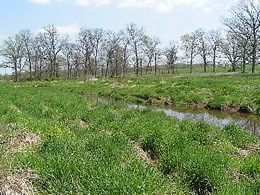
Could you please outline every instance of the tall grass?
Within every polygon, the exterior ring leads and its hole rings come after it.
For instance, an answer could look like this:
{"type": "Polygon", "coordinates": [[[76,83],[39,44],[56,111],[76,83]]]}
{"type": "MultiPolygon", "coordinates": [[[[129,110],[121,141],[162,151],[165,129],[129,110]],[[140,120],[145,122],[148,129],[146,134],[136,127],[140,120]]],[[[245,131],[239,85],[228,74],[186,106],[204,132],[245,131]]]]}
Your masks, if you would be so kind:
{"type": "MultiPolygon", "coordinates": [[[[33,83],[0,83],[0,100],[1,104],[0,111],[0,121],[5,125],[15,125],[15,132],[28,131],[40,136],[40,142],[36,144],[28,151],[9,154],[10,166],[13,171],[31,168],[37,176],[33,183],[38,193],[47,194],[170,194],[184,193],[209,194],[209,193],[226,194],[233,191],[237,194],[259,194],[259,138],[250,135],[232,125],[222,128],[213,127],[203,123],[193,123],[186,121],[180,121],[166,116],[162,113],[155,113],[148,109],[142,110],[129,109],[121,105],[110,106],[90,103],[80,93],[90,92],[111,94],[115,90],[124,97],[127,89],[130,96],[135,93],[146,95],[145,90],[139,91],[143,83],[147,84],[147,79],[132,79],[125,81],[125,85],[137,85],[139,89],[130,88],[119,90],[112,80],[95,83],[56,82],[52,83],[43,82],[33,83]],[[140,152],[147,154],[148,158],[141,158],[132,143],[137,143],[140,152]],[[116,88],[108,89],[109,84],[116,88]]],[[[181,79],[176,82],[171,78],[166,80],[167,86],[161,83],[154,90],[153,86],[160,80],[156,79],[149,81],[151,91],[170,86],[185,85],[191,81],[187,78],[181,79]]],[[[7,147],[2,147],[0,153],[6,155],[7,147]]],[[[195,90],[197,86],[191,86],[186,88],[195,90]]],[[[229,90],[235,87],[226,85],[229,90]]],[[[0,161],[2,166],[6,165],[4,161],[0,161]]],[[[7,132],[2,127],[1,132],[7,132]]],[[[208,82],[211,78],[205,78],[208,82]]],[[[167,93],[163,91],[159,93],[167,93]]]]}
{"type": "Polygon", "coordinates": [[[117,100],[121,100],[141,103],[167,105],[195,106],[204,107],[211,109],[222,110],[226,111],[247,112],[259,114],[260,106],[260,93],[259,89],[260,79],[260,75],[236,74],[230,75],[215,75],[187,76],[166,76],[130,78],[126,78],[119,82],[115,80],[111,79],[97,81],[84,83],[77,83],[73,81],[66,84],[53,83],[53,85],[62,90],[69,91],[73,91],[82,94],[98,94],[102,96],[113,98],[117,100]]]}

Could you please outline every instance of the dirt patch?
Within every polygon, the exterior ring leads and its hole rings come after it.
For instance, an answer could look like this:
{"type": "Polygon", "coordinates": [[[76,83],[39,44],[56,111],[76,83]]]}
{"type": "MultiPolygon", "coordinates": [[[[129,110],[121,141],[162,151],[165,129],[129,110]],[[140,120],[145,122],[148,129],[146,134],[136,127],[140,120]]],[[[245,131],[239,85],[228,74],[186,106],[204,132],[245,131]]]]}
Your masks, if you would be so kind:
{"type": "Polygon", "coordinates": [[[8,142],[8,148],[6,152],[6,155],[15,153],[26,152],[30,147],[31,146],[39,143],[40,141],[40,137],[37,135],[32,133],[26,132],[20,132],[11,137],[9,141],[8,142]]]}
{"type": "Polygon", "coordinates": [[[241,157],[247,157],[250,153],[250,152],[246,150],[242,150],[242,149],[238,151],[238,155],[241,157]]]}
{"type": "Polygon", "coordinates": [[[19,170],[15,173],[10,176],[4,176],[0,177],[0,194],[3,195],[19,195],[34,194],[34,192],[32,184],[33,182],[37,177],[32,171],[32,170],[27,169],[29,170],[19,170]]]}
{"type": "Polygon", "coordinates": [[[205,106],[206,109],[211,110],[216,110],[221,111],[227,113],[235,113],[239,112],[240,107],[238,106],[226,106],[228,105],[224,106],[216,105],[211,105],[209,104],[205,106]]]}
{"type": "Polygon", "coordinates": [[[16,105],[12,104],[11,103],[10,107],[13,111],[14,110],[19,114],[23,113],[21,111],[16,105]]]}
{"type": "Polygon", "coordinates": [[[138,158],[147,163],[151,165],[155,165],[156,161],[152,159],[150,155],[149,156],[149,152],[143,150],[142,146],[141,148],[140,145],[136,142],[132,141],[131,143],[133,147],[134,152],[137,154],[138,158]]]}
{"type": "Polygon", "coordinates": [[[81,82],[78,82],[78,84],[85,84],[87,82],[83,81],[79,81],[81,82]]]}
{"type": "Polygon", "coordinates": [[[89,126],[87,121],[81,119],[79,123],[80,128],[87,128],[89,126]]]}
{"type": "Polygon", "coordinates": [[[202,109],[206,108],[206,104],[202,103],[198,103],[194,105],[194,108],[202,109]]]}
{"type": "Polygon", "coordinates": [[[228,170],[229,175],[236,181],[238,181],[242,180],[247,179],[247,175],[241,173],[235,170],[228,170]]]}
{"type": "Polygon", "coordinates": [[[156,100],[155,99],[152,103],[156,105],[166,105],[164,106],[168,105],[172,105],[172,101],[171,97],[167,97],[161,96],[159,97],[157,97],[156,100]]]}
{"type": "Polygon", "coordinates": [[[113,131],[111,130],[106,129],[108,130],[103,130],[100,132],[104,135],[109,137],[113,135],[113,131]]]}
{"type": "Polygon", "coordinates": [[[45,113],[49,111],[49,107],[45,105],[43,107],[43,113],[45,113]]]}
{"type": "Polygon", "coordinates": [[[221,111],[223,111],[227,113],[235,113],[239,112],[240,108],[239,106],[226,106],[222,108],[221,107],[221,111]]]}
{"type": "Polygon", "coordinates": [[[243,148],[238,150],[238,155],[241,157],[246,157],[251,154],[254,153],[260,153],[260,148],[253,146],[247,146],[243,148]]]}
{"type": "MultiPolygon", "coordinates": [[[[0,195],[16,195],[35,194],[33,187],[33,183],[38,176],[30,169],[22,169],[14,170],[10,169],[10,165],[8,163],[2,163],[0,169],[0,195]]],[[[0,144],[4,144],[5,148],[6,148],[2,155],[6,162],[7,162],[10,157],[11,159],[13,154],[21,153],[29,151],[32,147],[40,142],[40,137],[37,135],[29,132],[22,128],[21,132],[15,131],[8,135],[4,136],[4,141],[0,144]]],[[[7,127],[17,131],[17,128],[14,124],[7,127]]]]}

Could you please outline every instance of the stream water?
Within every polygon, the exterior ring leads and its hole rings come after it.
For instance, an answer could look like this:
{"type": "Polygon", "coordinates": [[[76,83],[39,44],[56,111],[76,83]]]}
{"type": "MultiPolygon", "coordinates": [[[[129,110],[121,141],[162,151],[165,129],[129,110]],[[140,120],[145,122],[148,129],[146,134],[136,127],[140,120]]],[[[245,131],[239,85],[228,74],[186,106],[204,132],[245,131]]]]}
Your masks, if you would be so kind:
{"type": "Polygon", "coordinates": [[[133,104],[106,98],[93,96],[87,96],[87,100],[94,103],[99,103],[108,105],[117,104],[123,104],[132,109],[144,109],[149,108],[156,112],[164,112],[167,116],[174,117],[180,120],[184,120],[191,121],[195,122],[202,121],[209,124],[214,126],[223,127],[230,124],[234,124],[243,129],[250,132],[255,135],[260,136],[260,116],[258,116],[251,114],[238,113],[234,114],[225,113],[220,111],[208,110],[204,109],[177,107],[164,106],[164,107],[149,106],[133,104]]]}

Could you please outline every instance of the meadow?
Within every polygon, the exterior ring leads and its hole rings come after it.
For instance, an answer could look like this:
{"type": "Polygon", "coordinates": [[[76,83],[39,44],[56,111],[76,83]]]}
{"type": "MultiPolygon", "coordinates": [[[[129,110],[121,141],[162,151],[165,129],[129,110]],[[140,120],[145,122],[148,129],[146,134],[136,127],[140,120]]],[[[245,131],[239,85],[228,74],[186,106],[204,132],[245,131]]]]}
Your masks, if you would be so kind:
{"type": "Polygon", "coordinates": [[[92,103],[86,100],[85,94],[93,94],[128,101],[152,104],[167,104],[193,106],[201,104],[216,109],[222,109],[230,107],[244,107],[256,114],[259,113],[260,97],[259,85],[260,81],[259,75],[223,75],[213,76],[209,75],[192,77],[179,76],[171,77],[151,77],[111,79],[92,81],[47,81],[15,83],[0,81],[0,192],[48,194],[194,194],[260,194],[260,156],[259,152],[260,142],[259,138],[244,132],[233,124],[222,128],[214,127],[200,122],[178,121],[177,119],[168,117],[162,113],[156,113],[149,109],[141,110],[130,109],[120,104],[106,105],[92,103]]]}
{"type": "Polygon", "coordinates": [[[229,112],[240,112],[260,114],[260,75],[238,74],[225,74],[204,74],[186,75],[188,74],[173,76],[170,75],[166,76],[151,76],[133,77],[114,79],[108,79],[89,82],[79,82],[75,85],[75,81],[65,83],[61,86],[57,83],[57,88],[62,88],[66,91],[73,91],[80,94],[88,94],[97,95],[110,98],[137,103],[156,105],[167,105],[204,108],[229,112]]]}

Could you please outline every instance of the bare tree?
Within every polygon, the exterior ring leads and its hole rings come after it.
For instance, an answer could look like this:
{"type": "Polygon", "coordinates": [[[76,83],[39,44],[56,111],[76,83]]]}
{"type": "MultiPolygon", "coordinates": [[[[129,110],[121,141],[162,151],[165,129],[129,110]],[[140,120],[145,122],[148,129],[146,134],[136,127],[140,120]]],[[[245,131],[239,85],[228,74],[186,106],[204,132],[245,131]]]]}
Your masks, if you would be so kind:
{"type": "Polygon", "coordinates": [[[67,77],[68,79],[72,78],[72,70],[74,61],[73,56],[74,52],[76,49],[77,45],[73,43],[69,42],[68,41],[62,49],[62,52],[65,58],[66,63],[67,67],[66,65],[67,73],[67,77]]]}
{"type": "Polygon", "coordinates": [[[252,36],[249,29],[248,30],[249,26],[245,23],[241,23],[239,24],[235,23],[237,22],[235,18],[231,18],[233,19],[226,19],[225,22],[226,22],[225,25],[228,26],[229,26],[228,32],[229,34],[233,34],[233,38],[234,36],[238,42],[238,45],[241,49],[242,67],[242,72],[245,72],[246,66],[246,61],[248,61],[252,60],[252,52],[253,50],[251,42],[252,36]]]}
{"type": "Polygon", "coordinates": [[[81,64],[83,57],[80,52],[81,50],[79,46],[80,45],[78,45],[74,43],[72,43],[73,45],[72,56],[71,73],[71,77],[75,78],[80,77],[81,68],[81,64]],[[73,75],[72,73],[73,71],[73,75]]]}
{"type": "Polygon", "coordinates": [[[223,40],[221,35],[221,31],[219,30],[212,30],[207,33],[207,39],[209,43],[209,54],[212,58],[212,62],[213,72],[216,72],[216,60],[217,54],[220,50],[220,46],[221,46],[223,40]]]}
{"type": "Polygon", "coordinates": [[[135,71],[137,76],[139,75],[140,59],[141,46],[143,45],[143,38],[145,34],[144,28],[142,27],[139,28],[136,24],[132,23],[129,26],[128,24],[126,31],[128,35],[129,43],[131,47],[134,54],[135,64],[135,71]]]}
{"type": "Polygon", "coordinates": [[[151,69],[152,62],[154,62],[154,66],[155,76],[157,73],[157,66],[158,58],[161,53],[160,48],[159,50],[160,40],[158,37],[151,38],[147,36],[144,36],[143,39],[143,44],[144,44],[143,48],[144,54],[147,60],[146,73],[147,74],[149,69],[151,69]]]}
{"type": "Polygon", "coordinates": [[[93,49],[91,45],[90,38],[90,33],[89,29],[81,29],[81,30],[78,36],[78,44],[83,57],[83,63],[84,75],[85,77],[89,74],[91,73],[91,56],[93,49]]]}
{"type": "Polygon", "coordinates": [[[234,72],[236,71],[237,64],[241,58],[241,48],[239,47],[239,43],[234,35],[235,34],[228,33],[230,34],[227,34],[226,40],[224,40],[221,47],[222,47],[222,51],[231,64],[231,71],[234,72]]]}
{"type": "Polygon", "coordinates": [[[94,65],[92,69],[92,75],[96,76],[95,77],[96,79],[97,75],[99,53],[101,48],[102,42],[104,38],[105,34],[103,30],[104,29],[96,28],[94,29],[90,29],[89,32],[89,40],[93,49],[92,48],[94,59],[94,65]]]}
{"type": "Polygon", "coordinates": [[[159,46],[161,43],[160,39],[158,37],[154,37],[156,38],[153,38],[153,42],[154,54],[154,61],[155,75],[157,74],[158,66],[158,61],[159,61],[162,54],[162,51],[160,47],[159,49],[159,46]]]}
{"type": "Polygon", "coordinates": [[[110,71],[110,77],[118,77],[122,75],[123,74],[124,54],[124,49],[121,45],[121,37],[119,33],[114,33],[116,32],[109,31],[107,34],[106,46],[103,48],[105,48],[106,64],[105,73],[105,77],[107,77],[110,71]]]}
{"type": "Polygon", "coordinates": [[[49,64],[48,65],[48,70],[51,77],[56,76],[54,77],[58,77],[58,71],[59,67],[58,56],[62,49],[65,45],[67,39],[65,38],[61,38],[61,37],[57,30],[55,26],[51,25],[44,27],[44,32],[42,33],[44,48],[46,49],[47,59],[49,64]]]}
{"type": "Polygon", "coordinates": [[[257,54],[257,48],[259,47],[259,43],[260,17],[260,1],[258,0],[240,0],[239,3],[230,10],[232,16],[231,18],[227,18],[223,20],[223,24],[228,27],[228,30],[240,38],[240,40],[245,40],[243,41],[249,40],[251,57],[252,59],[252,73],[255,73],[256,68],[257,54]]]}
{"type": "Polygon", "coordinates": [[[185,51],[185,55],[190,59],[190,73],[192,73],[193,67],[193,61],[196,55],[198,55],[198,47],[199,43],[198,41],[198,37],[195,31],[190,34],[186,34],[182,36],[181,37],[181,41],[182,43],[181,48],[185,51]]]}
{"type": "Polygon", "coordinates": [[[19,34],[16,34],[18,35],[8,37],[8,39],[4,41],[3,46],[0,52],[1,56],[3,56],[6,61],[3,63],[8,67],[12,68],[14,71],[14,80],[16,83],[19,79],[20,74],[23,68],[23,60],[25,52],[25,48],[24,41],[23,37],[19,34]]]}
{"type": "Polygon", "coordinates": [[[43,42],[44,44],[44,38],[42,34],[41,33],[34,37],[33,42],[33,54],[32,58],[34,69],[34,77],[40,79],[42,78],[42,75],[45,67],[46,70],[47,60],[47,52],[45,48],[43,42]]]}
{"type": "Polygon", "coordinates": [[[23,38],[25,53],[26,63],[28,66],[30,78],[32,78],[33,64],[32,59],[34,50],[33,43],[33,35],[31,31],[29,30],[24,30],[20,32],[21,37],[23,38]]]}
{"type": "Polygon", "coordinates": [[[82,53],[84,57],[83,61],[84,67],[84,75],[86,76],[90,74],[95,77],[97,77],[98,65],[99,60],[101,51],[102,49],[101,47],[105,38],[105,34],[103,30],[103,29],[96,28],[94,29],[81,29],[81,30],[78,36],[78,42],[80,46],[81,50],[82,53]]]}
{"type": "Polygon", "coordinates": [[[169,44],[169,46],[165,48],[164,53],[164,54],[166,57],[167,61],[167,65],[170,66],[170,69],[168,72],[169,74],[171,69],[171,73],[174,74],[175,72],[175,63],[177,59],[178,45],[178,43],[174,41],[171,41],[169,44]]]}
{"type": "Polygon", "coordinates": [[[146,69],[146,74],[148,74],[148,70],[151,70],[152,62],[152,61],[154,57],[154,49],[155,49],[153,45],[153,41],[150,37],[146,36],[143,39],[144,45],[143,49],[142,47],[144,54],[144,59],[145,57],[147,62],[146,69]]]}
{"type": "Polygon", "coordinates": [[[126,31],[122,30],[121,31],[120,29],[119,34],[121,38],[120,41],[121,39],[121,43],[123,54],[123,63],[122,65],[123,69],[123,76],[125,76],[127,74],[128,64],[130,56],[130,52],[129,45],[130,41],[126,31]]]}
{"type": "Polygon", "coordinates": [[[202,29],[197,29],[195,33],[197,37],[198,43],[198,53],[201,57],[203,61],[203,66],[205,74],[207,71],[207,63],[208,65],[207,59],[209,55],[209,44],[206,37],[206,32],[202,29]]]}

